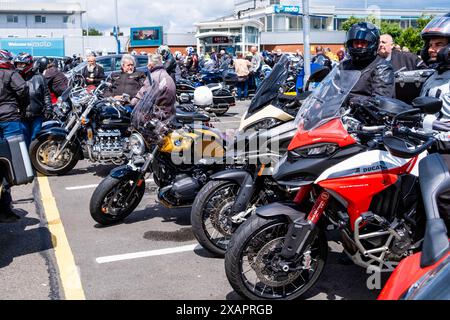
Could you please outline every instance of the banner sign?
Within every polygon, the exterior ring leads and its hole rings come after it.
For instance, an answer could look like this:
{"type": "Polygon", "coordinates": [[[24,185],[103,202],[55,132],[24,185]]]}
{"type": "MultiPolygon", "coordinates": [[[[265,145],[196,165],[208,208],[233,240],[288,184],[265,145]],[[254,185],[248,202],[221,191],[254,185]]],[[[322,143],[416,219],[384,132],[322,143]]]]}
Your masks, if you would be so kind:
{"type": "Polygon", "coordinates": [[[302,14],[300,6],[289,6],[275,5],[274,8],[274,12],[278,14],[287,14],[296,15],[300,15],[302,14]]]}
{"type": "Polygon", "coordinates": [[[32,39],[10,38],[0,39],[0,49],[7,50],[11,52],[15,55],[19,53],[25,52],[30,54],[33,56],[54,56],[61,57],[65,55],[64,48],[64,39],[54,39],[38,38],[32,39]]]}
{"type": "Polygon", "coordinates": [[[131,47],[144,47],[159,46],[163,44],[163,29],[161,25],[157,27],[149,27],[135,28],[131,28],[130,33],[130,39],[131,47]]]}

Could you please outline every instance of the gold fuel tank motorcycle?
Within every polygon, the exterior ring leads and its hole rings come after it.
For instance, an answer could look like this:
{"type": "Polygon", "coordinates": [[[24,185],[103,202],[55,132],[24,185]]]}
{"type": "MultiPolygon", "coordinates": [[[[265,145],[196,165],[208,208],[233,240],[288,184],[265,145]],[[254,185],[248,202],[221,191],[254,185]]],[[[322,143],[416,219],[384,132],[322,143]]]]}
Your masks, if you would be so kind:
{"type": "Polygon", "coordinates": [[[152,120],[139,129],[135,128],[130,138],[130,144],[131,152],[128,164],[114,169],[101,183],[96,189],[90,201],[90,212],[93,219],[101,225],[112,225],[120,222],[131,214],[139,204],[144,195],[146,180],[152,175],[155,183],[158,187],[158,200],[164,206],[170,208],[190,207],[195,199],[196,195],[207,181],[209,176],[224,169],[225,164],[222,160],[225,154],[223,140],[220,133],[209,125],[210,116],[199,112],[184,112],[178,109],[176,115],[169,124],[158,120],[152,120]]]}

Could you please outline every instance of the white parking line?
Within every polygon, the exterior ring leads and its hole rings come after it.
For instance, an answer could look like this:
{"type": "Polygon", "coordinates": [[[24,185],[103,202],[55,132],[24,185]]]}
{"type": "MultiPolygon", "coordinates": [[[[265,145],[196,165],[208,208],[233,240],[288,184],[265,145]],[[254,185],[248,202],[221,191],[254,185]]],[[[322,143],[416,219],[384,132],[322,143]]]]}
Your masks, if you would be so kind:
{"type": "MultiPolygon", "coordinates": [[[[96,188],[99,184],[94,184],[92,185],[77,186],[64,188],[68,191],[72,191],[88,189],[92,189],[96,188]]],[[[153,179],[149,179],[144,182],[148,183],[153,183],[154,181],[153,179]]]]}
{"type": "Polygon", "coordinates": [[[112,256],[102,257],[97,258],[96,261],[98,264],[102,264],[120,261],[137,259],[142,258],[157,256],[167,255],[171,254],[187,252],[194,251],[195,249],[199,249],[202,247],[198,244],[189,245],[180,247],[171,248],[156,250],[141,252],[126,254],[112,256]]]}

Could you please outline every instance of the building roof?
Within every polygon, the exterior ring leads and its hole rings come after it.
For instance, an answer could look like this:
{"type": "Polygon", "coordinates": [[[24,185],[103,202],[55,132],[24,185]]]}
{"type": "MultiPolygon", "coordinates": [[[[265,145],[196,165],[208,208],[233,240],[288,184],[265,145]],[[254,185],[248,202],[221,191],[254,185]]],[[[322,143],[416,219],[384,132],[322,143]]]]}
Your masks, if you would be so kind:
{"type": "Polygon", "coordinates": [[[53,2],[31,3],[27,3],[25,6],[23,2],[0,2],[0,13],[62,13],[69,14],[82,13],[86,12],[82,7],[80,3],[57,3],[53,2]]]}

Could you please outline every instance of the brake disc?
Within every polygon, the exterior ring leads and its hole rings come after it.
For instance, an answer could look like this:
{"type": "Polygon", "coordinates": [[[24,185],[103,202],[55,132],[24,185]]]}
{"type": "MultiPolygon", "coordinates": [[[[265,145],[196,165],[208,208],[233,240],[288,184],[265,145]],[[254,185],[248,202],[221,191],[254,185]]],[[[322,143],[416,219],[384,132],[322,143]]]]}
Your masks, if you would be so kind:
{"type": "Polygon", "coordinates": [[[265,285],[272,287],[281,287],[287,285],[291,283],[300,276],[302,271],[289,272],[287,273],[281,271],[277,274],[272,268],[272,264],[278,259],[277,256],[281,251],[283,244],[283,238],[279,238],[271,241],[262,247],[259,251],[252,266],[259,280],[265,285]],[[283,280],[279,279],[282,274],[283,280]]]}

